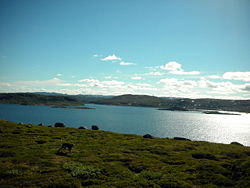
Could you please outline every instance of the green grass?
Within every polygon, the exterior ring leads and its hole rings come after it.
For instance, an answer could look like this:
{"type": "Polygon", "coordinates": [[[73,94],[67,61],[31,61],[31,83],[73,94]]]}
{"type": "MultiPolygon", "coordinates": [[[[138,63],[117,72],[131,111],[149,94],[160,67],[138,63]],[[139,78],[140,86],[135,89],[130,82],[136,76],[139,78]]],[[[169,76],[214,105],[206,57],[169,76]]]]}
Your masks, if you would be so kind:
{"type": "Polygon", "coordinates": [[[21,125],[6,121],[0,121],[0,187],[93,187],[122,187],[143,187],[186,188],[221,187],[250,187],[250,148],[242,146],[211,143],[205,142],[183,141],[162,138],[146,139],[140,136],[100,131],[85,130],[81,130],[73,128],[55,128],[43,126],[27,125],[21,125]],[[74,143],[72,151],[63,150],[60,155],[56,154],[62,143],[74,143]]]}

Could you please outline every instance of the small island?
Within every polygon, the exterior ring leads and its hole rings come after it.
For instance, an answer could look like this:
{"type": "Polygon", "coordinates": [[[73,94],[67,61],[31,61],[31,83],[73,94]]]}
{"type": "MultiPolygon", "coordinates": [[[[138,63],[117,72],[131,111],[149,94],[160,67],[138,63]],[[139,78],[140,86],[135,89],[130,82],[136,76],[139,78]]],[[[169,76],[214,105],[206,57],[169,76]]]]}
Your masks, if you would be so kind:
{"type": "Polygon", "coordinates": [[[225,112],[215,111],[202,111],[202,113],[209,114],[213,114],[226,115],[240,115],[242,114],[234,113],[225,112]]]}
{"type": "Polygon", "coordinates": [[[169,108],[160,108],[157,110],[163,110],[176,111],[190,111],[185,108],[179,107],[171,107],[169,108]]]}
{"type": "Polygon", "coordinates": [[[72,109],[95,109],[95,108],[80,106],[62,106],[58,105],[60,106],[52,106],[52,108],[59,108],[72,109]]]}

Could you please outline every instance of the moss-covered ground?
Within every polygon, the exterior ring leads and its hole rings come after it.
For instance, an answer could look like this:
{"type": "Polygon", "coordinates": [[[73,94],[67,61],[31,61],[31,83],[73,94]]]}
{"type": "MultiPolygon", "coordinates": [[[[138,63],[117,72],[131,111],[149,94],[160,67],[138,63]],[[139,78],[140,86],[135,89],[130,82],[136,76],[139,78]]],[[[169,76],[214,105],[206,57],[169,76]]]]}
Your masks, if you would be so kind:
{"type": "Polygon", "coordinates": [[[30,125],[23,125],[5,121],[0,121],[0,187],[69,187],[102,187],[100,188],[125,187],[156,187],[176,188],[183,187],[201,188],[212,187],[250,187],[250,147],[230,144],[220,144],[204,142],[190,141],[180,141],[171,139],[161,138],[146,139],[141,136],[115,133],[103,131],[87,130],[72,128],[57,128],[44,126],[30,125]],[[71,152],[66,149],[62,149],[58,152],[62,143],[66,143],[75,144],[71,152]]]}

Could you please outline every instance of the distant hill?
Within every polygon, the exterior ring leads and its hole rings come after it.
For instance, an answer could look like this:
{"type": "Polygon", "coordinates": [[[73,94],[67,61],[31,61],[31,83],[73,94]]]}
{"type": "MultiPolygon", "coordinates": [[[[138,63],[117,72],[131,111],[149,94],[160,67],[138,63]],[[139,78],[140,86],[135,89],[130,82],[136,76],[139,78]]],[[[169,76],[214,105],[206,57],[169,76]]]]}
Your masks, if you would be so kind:
{"type": "Polygon", "coordinates": [[[250,112],[250,100],[232,100],[210,99],[194,99],[172,98],[161,98],[153,96],[141,95],[120,95],[122,96],[118,96],[107,99],[94,100],[93,103],[99,104],[114,105],[137,106],[152,107],[170,109],[197,110],[216,110],[233,111],[246,112],[250,112]]]}
{"type": "Polygon", "coordinates": [[[153,96],[143,95],[133,95],[129,94],[117,96],[87,95],[63,95],[59,94],[57,95],[54,93],[48,95],[48,92],[46,95],[27,93],[11,93],[7,94],[0,94],[0,103],[28,104],[33,105],[83,105],[84,103],[101,104],[110,105],[133,106],[150,107],[161,108],[165,110],[184,110],[182,111],[191,110],[214,110],[231,111],[246,112],[250,113],[250,100],[233,100],[211,99],[199,99],[177,98],[162,98],[153,96]]]}
{"type": "Polygon", "coordinates": [[[0,103],[20,104],[23,105],[60,105],[64,106],[73,105],[82,105],[84,104],[75,99],[65,96],[52,96],[36,94],[28,93],[3,93],[5,94],[0,94],[0,103]]]}
{"type": "Polygon", "coordinates": [[[135,106],[136,106],[155,107],[160,106],[163,101],[163,100],[157,97],[144,95],[132,95],[129,94],[125,95],[117,96],[110,98],[106,99],[102,99],[95,102],[96,103],[100,104],[117,105],[135,106]]]}

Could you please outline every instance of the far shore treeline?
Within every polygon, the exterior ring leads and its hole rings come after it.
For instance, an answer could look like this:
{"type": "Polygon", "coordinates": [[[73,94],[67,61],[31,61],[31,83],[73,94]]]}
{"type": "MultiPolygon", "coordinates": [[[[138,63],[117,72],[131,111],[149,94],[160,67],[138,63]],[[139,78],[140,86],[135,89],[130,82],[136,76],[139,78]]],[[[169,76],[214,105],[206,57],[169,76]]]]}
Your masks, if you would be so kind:
{"type": "Polygon", "coordinates": [[[170,110],[181,110],[185,111],[190,110],[220,110],[227,111],[250,112],[250,100],[236,100],[214,99],[201,99],[179,98],[175,98],[159,97],[144,95],[129,95],[131,94],[116,96],[76,95],[67,95],[56,93],[2,93],[0,96],[0,103],[14,104],[29,105],[38,105],[61,106],[81,106],[87,103],[93,104],[116,105],[128,106],[149,107],[153,107],[161,109],[170,110]]]}

